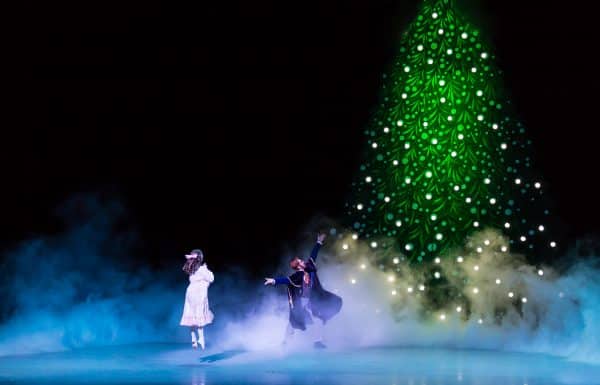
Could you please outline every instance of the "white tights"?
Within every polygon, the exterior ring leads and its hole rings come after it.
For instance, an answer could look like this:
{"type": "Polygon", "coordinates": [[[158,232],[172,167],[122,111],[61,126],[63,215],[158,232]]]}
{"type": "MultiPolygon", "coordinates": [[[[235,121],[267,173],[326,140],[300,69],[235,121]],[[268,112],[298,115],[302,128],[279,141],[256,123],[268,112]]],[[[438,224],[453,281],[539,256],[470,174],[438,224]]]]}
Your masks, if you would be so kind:
{"type": "Polygon", "coordinates": [[[190,329],[191,334],[192,342],[193,343],[197,342],[201,347],[203,350],[205,347],[205,342],[204,338],[203,327],[192,326],[190,329]],[[196,334],[197,332],[197,336],[196,338],[196,334]]]}

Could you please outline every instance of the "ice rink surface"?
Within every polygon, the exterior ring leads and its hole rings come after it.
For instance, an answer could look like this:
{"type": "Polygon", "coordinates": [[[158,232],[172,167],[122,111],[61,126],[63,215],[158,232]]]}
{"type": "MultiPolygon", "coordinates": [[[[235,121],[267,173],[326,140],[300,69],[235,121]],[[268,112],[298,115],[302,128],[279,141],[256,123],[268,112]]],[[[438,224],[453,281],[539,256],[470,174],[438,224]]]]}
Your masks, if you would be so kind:
{"type": "Polygon", "coordinates": [[[0,357],[0,384],[182,384],[193,385],[232,384],[326,384],[447,385],[451,384],[506,385],[600,384],[600,366],[584,364],[544,355],[488,351],[410,348],[370,348],[351,351],[314,350],[298,351],[266,351],[218,350],[194,351],[186,345],[160,344],[141,344],[115,347],[92,348],[56,353],[0,357]]]}

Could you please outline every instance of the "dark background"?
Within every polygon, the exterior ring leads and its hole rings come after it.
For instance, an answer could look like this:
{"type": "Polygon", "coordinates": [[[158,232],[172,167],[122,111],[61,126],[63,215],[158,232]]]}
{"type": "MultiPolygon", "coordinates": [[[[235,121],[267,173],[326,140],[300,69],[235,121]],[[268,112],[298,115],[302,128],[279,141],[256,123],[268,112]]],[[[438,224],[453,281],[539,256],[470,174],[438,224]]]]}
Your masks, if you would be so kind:
{"type": "MultiPolygon", "coordinates": [[[[32,236],[62,232],[65,226],[52,210],[77,192],[93,192],[121,200],[129,212],[124,226],[136,229],[140,239],[133,253],[145,255],[157,268],[181,261],[181,254],[193,247],[204,247],[213,267],[238,264],[256,268],[280,257],[284,246],[306,238],[306,223],[316,214],[339,217],[362,151],[362,132],[377,101],[381,74],[395,55],[401,33],[412,19],[419,1],[364,0],[306,1],[256,0],[239,3],[198,1],[187,4],[147,0],[114,2],[28,2],[10,15],[11,22],[2,57],[11,67],[3,72],[8,100],[4,105],[1,146],[2,180],[0,243],[5,250],[32,236]]],[[[568,240],[600,230],[597,175],[598,67],[598,24],[593,2],[513,0],[459,1],[493,44],[516,109],[534,141],[538,168],[544,173],[558,207],[557,215],[565,222],[568,240]]]]}

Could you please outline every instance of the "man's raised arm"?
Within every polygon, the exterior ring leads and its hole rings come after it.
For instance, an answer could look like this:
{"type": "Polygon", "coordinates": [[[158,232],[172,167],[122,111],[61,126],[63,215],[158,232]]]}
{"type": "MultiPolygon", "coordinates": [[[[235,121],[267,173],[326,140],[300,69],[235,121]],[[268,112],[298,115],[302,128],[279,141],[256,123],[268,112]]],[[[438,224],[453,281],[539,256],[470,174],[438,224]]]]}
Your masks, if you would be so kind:
{"type": "Polygon", "coordinates": [[[317,241],[311,252],[310,257],[313,261],[314,262],[316,262],[319,250],[323,243],[327,235],[323,233],[319,233],[321,234],[318,234],[317,241]]]}

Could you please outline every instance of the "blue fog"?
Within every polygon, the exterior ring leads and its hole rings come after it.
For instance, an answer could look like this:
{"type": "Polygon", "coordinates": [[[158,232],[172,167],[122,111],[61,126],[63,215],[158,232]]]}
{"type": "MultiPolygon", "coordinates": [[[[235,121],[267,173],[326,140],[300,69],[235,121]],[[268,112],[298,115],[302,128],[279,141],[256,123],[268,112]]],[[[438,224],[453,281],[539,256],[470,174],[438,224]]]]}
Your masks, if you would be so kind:
{"type": "MultiPolygon", "coordinates": [[[[127,212],[117,201],[105,202],[94,196],[76,197],[58,210],[67,227],[63,234],[28,240],[3,256],[0,313],[0,356],[46,352],[68,351],[88,347],[161,342],[188,344],[188,331],[179,325],[187,279],[181,271],[182,258],[174,255],[172,270],[158,272],[139,267],[141,255],[130,254],[139,240],[137,234],[122,224],[127,212]]],[[[423,323],[417,318],[418,300],[407,300],[400,314],[391,312],[389,298],[390,288],[385,275],[368,263],[368,246],[357,244],[354,253],[340,255],[342,238],[330,240],[321,260],[321,277],[326,287],[344,297],[344,309],[327,327],[328,343],[333,350],[342,351],[381,346],[407,346],[467,348],[545,353],[593,363],[600,363],[600,288],[598,259],[590,258],[559,273],[547,267],[543,282],[538,279],[535,269],[516,257],[488,263],[486,271],[502,275],[504,280],[518,282],[530,298],[528,312],[502,325],[463,323],[451,320],[440,324],[423,323]],[[348,284],[357,277],[357,284],[348,284]]],[[[264,288],[261,281],[250,281],[242,270],[215,271],[215,283],[210,287],[209,296],[216,318],[214,324],[206,328],[207,345],[212,349],[256,351],[272,351],[280,346],[287,320],[287,305],[284,291],[276,288],[264,288]]],[[[295,337],[292,348],[302,351],[309,347],[313,337],[310,330],[305,337],[295,337]]],[[[494,307],[495,294],[491,291],[479,305],[483,312],[494,307]]],[[[283,255],[282,262],[273,265],[273,272],[286,272],[283,255]]],[[[417,284],[418,279],[407,274],[402,278],[417,284]]]]}

